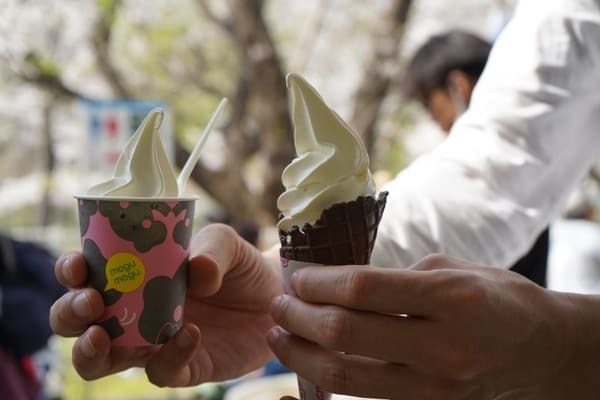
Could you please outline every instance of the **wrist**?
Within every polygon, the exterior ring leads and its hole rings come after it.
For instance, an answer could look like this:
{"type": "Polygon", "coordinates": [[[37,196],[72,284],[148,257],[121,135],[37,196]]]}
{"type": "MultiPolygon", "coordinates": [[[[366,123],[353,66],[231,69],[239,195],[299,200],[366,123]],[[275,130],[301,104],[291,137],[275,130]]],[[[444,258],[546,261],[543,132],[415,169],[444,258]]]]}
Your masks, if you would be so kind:
{"type": "MultiPolygon", "coordinates": [[[[564,341],[556,351],[563,351],[565,356],[557,374],[554,387],[549,387],[552,394],[549,398],[576,398],[580,400],[591,399],[597,399],[600,391],[600,296],[585,295],[568,293],[551,292],[555,297],[560,311],[556,314],[557,322],[563,327],[564,341]]],[[[555,351],[553,348],[547,351],[555,351]]]]}

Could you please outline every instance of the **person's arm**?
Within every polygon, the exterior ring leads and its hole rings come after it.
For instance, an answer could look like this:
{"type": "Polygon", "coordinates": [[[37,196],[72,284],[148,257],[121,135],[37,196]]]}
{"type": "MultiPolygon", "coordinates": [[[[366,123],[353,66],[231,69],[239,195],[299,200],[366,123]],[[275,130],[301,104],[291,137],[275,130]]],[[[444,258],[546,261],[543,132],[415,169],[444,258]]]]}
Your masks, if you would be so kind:
{"type": "Polygon", "coordinates": [[[396,269],[356,266],[306,268],[296,272],[290,283],[295,296],[283,295],[273,301],[273,315],[278,325],[269,334],[270,345],[282,363],[310,381],[331,392],[379,398],[436,399],[526,399],[536,400],[597,399],[600,392],[600,334],[600,296],[584,296],[548,291],[512,271],[473,264],[439,255],[427,257],[408,269],[396,269]]]}
{"type": "Polygon", "coordinates": [[[427,254],[438,252],[491,265],[508,267],[530,247],[537,235],[560,210],[568,195],[596,158],[600,145],[600,94],[596,82],[600,81],[600,21],[597,1],[549,0],[542,5],[533,1],[524,1],[494,47],[485,70],[476,87],[468,110],[457,122],[448,138],[434,152],[418,160],[384,188],[389,191],[388,201],[372,260],[376,266],[408,266],[427,254]]]}

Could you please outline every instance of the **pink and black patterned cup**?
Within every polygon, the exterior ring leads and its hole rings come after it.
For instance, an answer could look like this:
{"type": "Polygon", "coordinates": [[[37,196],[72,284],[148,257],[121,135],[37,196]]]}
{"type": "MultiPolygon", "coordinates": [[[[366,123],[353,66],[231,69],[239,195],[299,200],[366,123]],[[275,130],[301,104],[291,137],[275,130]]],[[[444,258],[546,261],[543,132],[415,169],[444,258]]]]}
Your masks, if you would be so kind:
{"type": "Polygon", "coordinates": [[[133,346],[144,346],[164,343],[179,330],[182,324],[187,280],[187,273],[190,251],[189,247],[193,226],[194,198],[120,198],[98,197],[81,195],[77,197],[83,255],[89,267],[89,284],[101,293],[105,306],[105,313],[96,323],[108,331],[114,345],[133,346]]]}

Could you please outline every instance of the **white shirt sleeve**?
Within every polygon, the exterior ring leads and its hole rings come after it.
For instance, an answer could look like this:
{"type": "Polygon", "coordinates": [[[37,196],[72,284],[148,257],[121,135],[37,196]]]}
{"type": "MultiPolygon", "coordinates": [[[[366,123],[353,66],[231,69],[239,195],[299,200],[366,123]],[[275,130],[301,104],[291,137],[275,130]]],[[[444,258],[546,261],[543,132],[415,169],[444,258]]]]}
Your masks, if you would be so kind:
{"type": "Polygon", "coordinates": [[[560,210],[569,193],[592,165],[600,149],[600,0],[525,0],[520,3],[513,18],[494,46],[487,66],[473,94],[469,109],[456,123],[448,139],[431,153],[417,160],[386,186],[389,196],[372,259],[372,265],[390,267],[407,267],[429,253],[439,252],[493,266],[508,267],[527,251],[537,236],[560,210]]]}

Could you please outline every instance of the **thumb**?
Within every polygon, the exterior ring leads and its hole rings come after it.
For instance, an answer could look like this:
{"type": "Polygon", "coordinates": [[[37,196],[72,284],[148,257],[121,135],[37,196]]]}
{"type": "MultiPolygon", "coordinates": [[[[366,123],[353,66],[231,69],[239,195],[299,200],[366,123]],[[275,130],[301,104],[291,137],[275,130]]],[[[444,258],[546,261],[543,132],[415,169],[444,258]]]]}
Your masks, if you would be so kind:
{"type": "Polygon", "coordinates": [[[242,240],[232,227],[222,224],[212,224],[206,226],[197,233],[192,239],[190,254],[188,285],[188,289],[191,294],[197,295],[203,297],[213,295],[220,289],[224,275],[232,268],[236,254],[236,250],[239,246],[242,240]]]}

